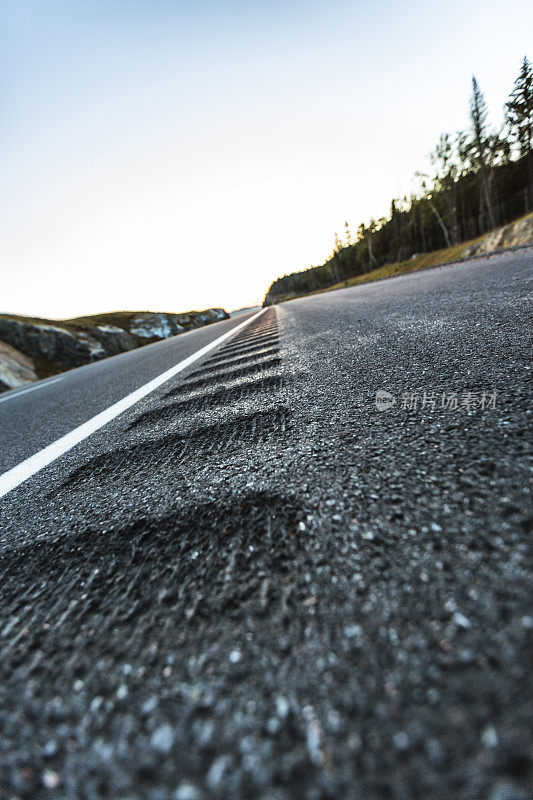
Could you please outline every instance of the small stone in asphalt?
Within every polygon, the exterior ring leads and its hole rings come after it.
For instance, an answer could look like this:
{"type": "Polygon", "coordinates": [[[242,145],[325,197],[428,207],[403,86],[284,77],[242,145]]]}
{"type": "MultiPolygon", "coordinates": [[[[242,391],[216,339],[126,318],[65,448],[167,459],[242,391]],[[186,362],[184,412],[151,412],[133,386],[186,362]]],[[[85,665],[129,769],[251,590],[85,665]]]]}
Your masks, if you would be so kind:
{"type": "Polygon", "coordinates": [[[164,723],[156,728],[151,737],[151,745],[154,750],[160,754],[165,755],[169,753],[172,747],[174,740],[174,735],[172,727],[169,723],[164,723]]]}

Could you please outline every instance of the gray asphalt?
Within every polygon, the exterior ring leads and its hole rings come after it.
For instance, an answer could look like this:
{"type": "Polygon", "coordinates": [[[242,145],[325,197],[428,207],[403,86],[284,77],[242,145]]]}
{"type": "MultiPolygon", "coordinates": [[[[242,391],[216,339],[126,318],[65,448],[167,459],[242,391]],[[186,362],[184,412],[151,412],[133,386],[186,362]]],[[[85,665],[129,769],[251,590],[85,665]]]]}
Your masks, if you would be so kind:
{"type": "MultiPolygon", "coordinates": [[[[531,442],[530,309],[533,248],[294,301],[273,308],[183,376],[175,378],[0,501],[0,672],[0,798],[14,798],[287,799],[450,798],[513,800],[531,797],[533,785],[531,661],[531,442]],[[388,411],[375,407],[379,389],[395,398],[388,411]]],[[[27,430],[4,440],[24,453],[155,376],[154,355],[167,351],[160,345],[71,373],[72,389],[86,407],[56,422],[48,418],[69,407],[69,386],[64,381],[4,404],[27,430]],[[31,407],[47,428],[30,427],[31,407]]],[[[199,344],[200,331],[166,343],[170,360],[199,344]]]]}

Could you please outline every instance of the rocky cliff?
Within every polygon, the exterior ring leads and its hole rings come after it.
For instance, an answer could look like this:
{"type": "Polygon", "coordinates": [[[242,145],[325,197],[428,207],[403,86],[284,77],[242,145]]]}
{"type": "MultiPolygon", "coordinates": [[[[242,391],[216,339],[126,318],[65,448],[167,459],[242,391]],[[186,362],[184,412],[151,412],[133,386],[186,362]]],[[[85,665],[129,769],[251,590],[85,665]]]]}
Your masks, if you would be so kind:
{"type": "MultiPolygon", "coordinates": [[[[54,320],[0,314],[0,343],[18,352],[19,356],[26,357],[26,365],[32,372],[27,372],[28,380],[45,377],[170,337],[188,330],[228,318],[228,314],[222,309],[216,308],[198,312],[194,311],[180,314],[157,312],[118,312],[58,321],[54,320]]],[[[13,388],[16,384],[11,385],[13,367],[9,365],[5,354],[0,363],[0,389],[13,388]]]]}
{"type": "Polygon", "coordinates": [[[499,228],[487,234],[477,243],[464,249],[462,255],[465,258],[519,245],[528,244],[533,242],[533,215],[530,215],[515,222],[499,228]]]}
{"type": "Polygon", "coordinates": [[[3,391],[20,387],[38,379],[32,360],[16,349],[0,341],[0,391],[3,391]]]}

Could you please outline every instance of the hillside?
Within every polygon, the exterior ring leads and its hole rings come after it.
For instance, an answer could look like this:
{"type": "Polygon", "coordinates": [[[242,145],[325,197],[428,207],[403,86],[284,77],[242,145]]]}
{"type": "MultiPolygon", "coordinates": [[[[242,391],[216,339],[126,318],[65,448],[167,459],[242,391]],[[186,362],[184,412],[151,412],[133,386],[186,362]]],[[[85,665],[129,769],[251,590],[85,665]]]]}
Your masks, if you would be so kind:
{"type": "Polygon", "coordinates": [[[411,272],[438,265],[460,261],[478,255],[517,245],[533,243],[533,212],[508,225],[466,242],[449,247],[422,254],[417,254],[406,260],[384,265],[368,272],[307,290],[298,289],[299,285],[305,284],[307,275],[312,269],[284,277],[274,282],[267,292],[263,305],[267,306],[304,296],[379,280],[402,273],[411,272]]]}
{"type": "Polygon", "coordinates": [[[38,378],[43,378],[185,332],[230,317],[223,309],[215,308],[202,311],[194,311],[178,314],[162,312],[144,312],[123,311],[100,314],[64,320],[56,320],[7,314],[0,314],[0,344],[4,343],[10,348],[9,352],[5,349],[0,350],[0,389],[13,388],[31,381],[32,369],[38,378]],[[14,378],[13,363],[14,358],[28,369],[25,373],[19,369],[14,378]]]}

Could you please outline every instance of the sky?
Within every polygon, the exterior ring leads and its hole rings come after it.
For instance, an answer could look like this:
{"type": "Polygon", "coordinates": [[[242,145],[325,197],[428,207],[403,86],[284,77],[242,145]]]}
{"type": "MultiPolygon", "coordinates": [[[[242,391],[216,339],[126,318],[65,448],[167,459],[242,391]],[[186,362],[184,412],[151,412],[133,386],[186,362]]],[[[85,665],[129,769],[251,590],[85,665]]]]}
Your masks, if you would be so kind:
{"type": "Polygon", "coordinates": [[[0,311],[57,318],[117,310],[181,311],[219,306],[229,310],[260,303],[275,277],[324,262],[333,249],[335,232],[388,214],[391,199],[414,191],[414,171],[429,169],[427,157],[442,132],[466,128],[471,77],[474,72],[486,97],[493,125],[501,124],[502,110],[524,55],[532,57],[533,3],[529,0],[510,0],[506,3],[472,0],[423,1],[273,0],[0,0],[0,166],[3,178],[0,212],[0,311]]]}

